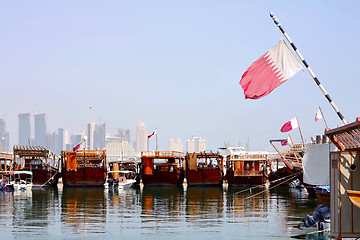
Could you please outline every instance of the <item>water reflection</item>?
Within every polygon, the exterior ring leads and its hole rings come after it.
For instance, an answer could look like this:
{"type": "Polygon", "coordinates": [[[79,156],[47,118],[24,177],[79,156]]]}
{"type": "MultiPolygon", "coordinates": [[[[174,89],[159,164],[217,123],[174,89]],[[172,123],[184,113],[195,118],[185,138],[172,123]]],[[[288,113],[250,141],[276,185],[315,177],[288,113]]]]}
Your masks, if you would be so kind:
{"type": "Polygon", "coordinates": [[[278,188],[266,191],[262,189],[255,189],[251,191],[240,188],[210,188],[144,188],[121,190],[94,188],[35,189],[27,192],[0,192],[0,229],[3,239],[46,239],[50,238],[59,239],[113,239],[113,237],[131,239],[166,239],[170,238],[175,239],[191,238],[206,239],[275,239],[292,237],[303,239],[327,239],[327,233],[306,234],[313,231],[317,231],[315,227],[310,229],[298,229],[297,226],[306,214],[311,214],[318,204],[317,200],[309,198],[306,192],[298,190],[290,190],[286,188],[278,188]]]}

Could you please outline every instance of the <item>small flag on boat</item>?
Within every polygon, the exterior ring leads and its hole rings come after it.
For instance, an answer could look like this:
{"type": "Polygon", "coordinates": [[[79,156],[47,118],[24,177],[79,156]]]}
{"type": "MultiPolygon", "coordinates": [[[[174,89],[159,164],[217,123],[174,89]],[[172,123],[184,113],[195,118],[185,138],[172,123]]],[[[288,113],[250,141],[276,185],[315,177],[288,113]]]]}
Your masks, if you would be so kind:
{"type": "Polygon", "coordinates": [[[315,121],[316,123],[319,119],[323,118],[322,115],[321,110],[319,109],[316,114],[315,117],[315,121]]]}
{"type": "Polygon", "coordinates": [[[297,118],[296,117],[292,119],[284,124],[281,129],[281,132],[287,132],[291,130],[299,127],[297,118]]]}
{"type": "Polygon", "coordinates": [[[271,49],[252,64],[245,72],[242,76],[240,83],[244,91],[245,99],[257,99],[261,98],[267,95],[275,89],[302,69],[301,65],[289,48],[283,39],[281,39],[276,46],[271,49]]]}
{"type": "Polygon", "coordinates": [[[281,145],[284,146],[288,145],[288,144],[287,140],[283,140],[282,142],[281,140],[281,145]]]}
{"type": "Polygon", "coordinates": [[[76,152],[80,150],[80,146],[82,142],[78,143],[73,149],[73,152],[76,152]]]}
{"type": "Polygon", "coordinates": [[[153,133],[149,135],[148,134],[148,138],[150,138],[154,135],[157,134],[157,129],[155,129],[153,133]]]}

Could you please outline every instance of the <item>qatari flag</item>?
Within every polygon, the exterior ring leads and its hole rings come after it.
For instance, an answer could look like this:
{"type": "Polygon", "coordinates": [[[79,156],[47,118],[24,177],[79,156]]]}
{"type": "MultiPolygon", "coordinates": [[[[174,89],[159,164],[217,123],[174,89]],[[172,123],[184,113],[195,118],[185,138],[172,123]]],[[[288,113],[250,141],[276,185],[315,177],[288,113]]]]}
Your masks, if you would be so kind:
{"type": "Polygon", "coordinates": [[[242,76],[240,83],[244,91],[245,98],[256,99],[262,98],[268,94],[302,69],[301,65],[285,43],[284,39],[281,39],[275,47],[270,50],[252,64],[245,72],[242,76]]]}
{"type": "Polygon", "coordinates": [[[287,132],[291,130],[299,127],[297,118],[296,117],[292,119],[284,124],[281,129],[281,132],[287,132]]]}

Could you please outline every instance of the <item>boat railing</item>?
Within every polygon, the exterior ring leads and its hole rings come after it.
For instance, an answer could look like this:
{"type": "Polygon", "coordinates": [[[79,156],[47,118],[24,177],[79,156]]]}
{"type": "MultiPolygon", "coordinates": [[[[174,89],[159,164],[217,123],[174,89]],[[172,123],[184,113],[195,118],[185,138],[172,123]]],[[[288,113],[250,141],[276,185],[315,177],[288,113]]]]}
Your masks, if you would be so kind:
{"type": "Polygon", "coordinates": [[[141,151],[141,156],[144,157],[162,158],[168,158],[166,157],[173,158],[182,158],[184,157],[184,153],[183,152],[171,151],[143,151],[142,153],[141,151]]]}
{"type": "Polygon", "coordinates": [[[249,155],[245,154],[247,155],[229,155],[227,158],[228,161],[238,161],[255,160],[268,160],[268,156],[265,154],[253,154],[249,155]]]}
{"type": "Polygon", "coordinates": [[[262,171],[234,171],[234,176],[262,176],[264,175],[262,171]]]}

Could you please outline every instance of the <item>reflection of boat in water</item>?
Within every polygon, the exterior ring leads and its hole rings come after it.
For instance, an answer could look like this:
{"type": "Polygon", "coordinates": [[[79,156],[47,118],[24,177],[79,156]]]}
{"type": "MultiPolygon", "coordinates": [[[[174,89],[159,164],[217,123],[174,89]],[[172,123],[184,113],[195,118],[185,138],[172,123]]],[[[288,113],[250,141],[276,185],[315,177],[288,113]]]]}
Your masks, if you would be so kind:
{"type": "Polygon", "coordinates": [[[33,175],[32,180],[33,186],[36,187],[51,186],[56,187],[60,176],[59,167],[60,158],[51,152],[47,149],[41,146],[29,146],[15,145],[13,148],[14,161],[13,168],[14,171],[31,171],[33,175]]]}
{"type": "Polygon", "coordinates": [[[223,180],[223,158],[220,153],[206,152],[199,153],[188,153],[186,156],[186,178],[188,186],[222,186],[223,180]]]}
{"type": "Polygon", "coordinates": [[[83,150],[78,152],[70,151],[63,151],[61,156],[62,170],[62,175],[63,183],[65,187],[100,187],[104,185],[106,178],[106,155],[105,150],[83,150]]]}
{"type": "Polygon", "coordinates": [[[225,178],[230,186],[241,186],[258,185],[265,184],[268,179],[268,175],[267,170],[269,157],[267,152],[249,152],[245,151],[240,148],[235,148],[229,147],[227,149],[229,153],[226,159],[226,174],[225,178]]]}
{"type": "Polygon", "coordinates": [[[183,163],[184,159],[184,155],[182,152],[170,151],[145,151],[141,153],[141,167],[140,171],[142,182],[144,186],[180,186],[183,184],[184,176],[183,163]]]}

